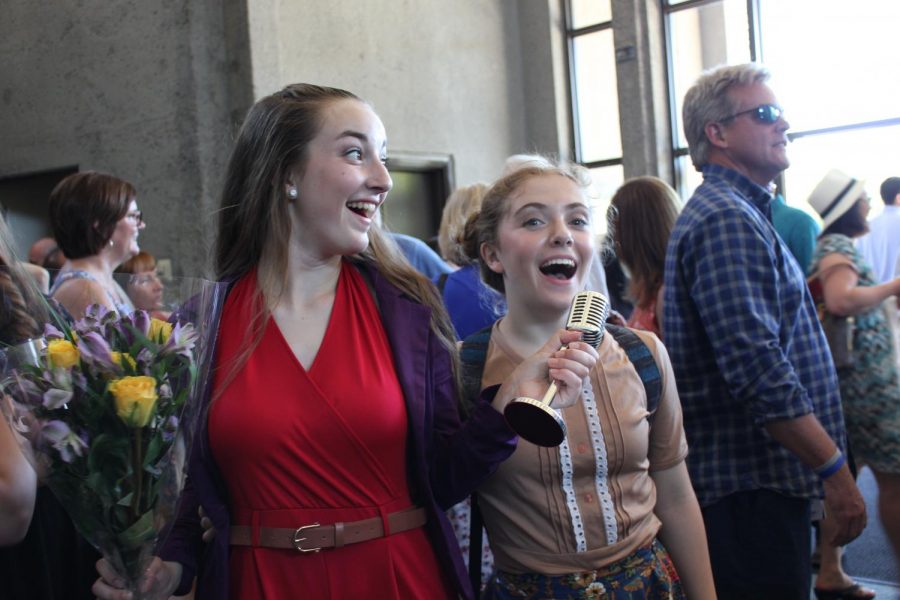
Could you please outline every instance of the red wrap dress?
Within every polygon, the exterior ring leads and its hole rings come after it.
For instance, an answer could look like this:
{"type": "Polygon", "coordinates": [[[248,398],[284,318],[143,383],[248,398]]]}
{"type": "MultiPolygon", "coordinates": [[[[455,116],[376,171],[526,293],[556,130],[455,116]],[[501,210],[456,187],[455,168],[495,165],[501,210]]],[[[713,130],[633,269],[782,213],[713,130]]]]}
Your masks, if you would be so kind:
{"type": "MultiPolygon", "coordinates": [[[[308,371],[299,363],[272,317],[265,324],[261,341],[209,410],[209,437],[214,456],[228,488],[232,525],[289,528],[315,523],[352,522],[402,510],[412,506],[406,472],[407,414],[403,394],[396,376],[391,350],[376,306],[360,273],[343,261],[332,312],[321,347],[308,371]]],[[[231,598],[449,598],[450,580],[442,573],[424,527],[317,553],[249,546],[232,546],[229,567],[231,598]]],[[[233,360],[247,345],[244,331],[251,318],[256,277],[254,272],[237,283],[228,298],[221,321],[216,389],[224,382],[233,360]]]]}

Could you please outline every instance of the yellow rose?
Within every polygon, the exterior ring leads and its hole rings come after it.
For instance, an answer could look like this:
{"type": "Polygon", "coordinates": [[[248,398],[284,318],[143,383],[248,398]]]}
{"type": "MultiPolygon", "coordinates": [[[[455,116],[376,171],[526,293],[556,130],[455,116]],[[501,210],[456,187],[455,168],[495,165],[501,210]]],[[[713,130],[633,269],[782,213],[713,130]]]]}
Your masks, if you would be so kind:
{"type": "Polygon", "coordinates": [[[120,367],[124,368],[123,360],[129,365],[131,369],[136,369],[136,362],[133,357],[126,353],[116,352],[118,351],[113,351],[110,353],[113,362],[120,367]]]}
{"type": "Polygon", "coordinates": [[[110,381],[108,388],[114,397],[117,414],[128,426],[137,428],[144,427],[148,422],[157,401],[156,380],[148,376],[130,376],[110,381]]]}
{"type": "Polygon", "coordinates": [[[53,340],[48,343],[47,350],[47,355],[52,367],[70,368],[78,363],[80,359],[79,351],[73,343],[67,340],[53,340]]]}
{"type": "Polygon", "coordinates": [[[150,324],[148,336],[150,340],[165,344],[169,339],[171,335],[173,327],[171,323],[158,319],[152,317],[150,324]]]}

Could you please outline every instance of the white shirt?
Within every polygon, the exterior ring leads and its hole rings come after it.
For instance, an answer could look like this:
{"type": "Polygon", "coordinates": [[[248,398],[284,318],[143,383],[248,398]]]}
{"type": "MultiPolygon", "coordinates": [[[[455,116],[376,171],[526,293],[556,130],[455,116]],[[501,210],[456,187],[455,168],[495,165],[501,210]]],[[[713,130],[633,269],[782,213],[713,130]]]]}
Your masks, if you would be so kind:
{"type": "Polygon", "coordinates": [[[872,267],[875,275],[881,284],[900,276],[900,265],[897,260],[900,256],[900,206],[892,205],[885,205],[884,212],[869,222],[870,232],[857,240],[857,248],[872,267]]]}

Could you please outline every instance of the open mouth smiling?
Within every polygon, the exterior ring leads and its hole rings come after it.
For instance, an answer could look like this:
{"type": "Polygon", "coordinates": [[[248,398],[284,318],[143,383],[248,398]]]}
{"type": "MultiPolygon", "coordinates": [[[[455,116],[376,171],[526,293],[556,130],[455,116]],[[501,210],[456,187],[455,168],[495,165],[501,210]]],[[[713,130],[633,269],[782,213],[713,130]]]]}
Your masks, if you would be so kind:
{"type": "Polygon", "coordinates": [[[377,206],[375,203],[363,201],[359,201],[355,202],[351,202],[347,203],[347,206],[350,210],[359,215],[366,218],[371,218],[375,213],[377,206]]]}
{"type": "Polygon", "coordinates": [[[542,274],[561,280],[568,280],[575,276],[577,270],[577,266],[574,260],[567,258],[553,258],[540,265],[539,269],[542,274]]]}

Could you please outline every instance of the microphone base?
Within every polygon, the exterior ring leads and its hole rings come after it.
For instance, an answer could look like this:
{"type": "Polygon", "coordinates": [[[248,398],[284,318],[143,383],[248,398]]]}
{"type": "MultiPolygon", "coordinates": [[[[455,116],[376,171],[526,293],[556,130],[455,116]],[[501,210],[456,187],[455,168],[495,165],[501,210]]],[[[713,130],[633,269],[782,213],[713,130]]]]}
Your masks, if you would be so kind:
{"type": "Polygon", "coordinates": [[[519,397],[510,402],[504,410],[504,415],[511,428],[522,438],[536,445],[546,447],[555,447],[560,445],[566,436],[566,426],[559,414],[546,403],[528,397],[519,397]]]}

